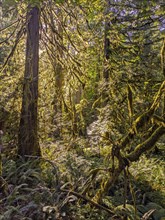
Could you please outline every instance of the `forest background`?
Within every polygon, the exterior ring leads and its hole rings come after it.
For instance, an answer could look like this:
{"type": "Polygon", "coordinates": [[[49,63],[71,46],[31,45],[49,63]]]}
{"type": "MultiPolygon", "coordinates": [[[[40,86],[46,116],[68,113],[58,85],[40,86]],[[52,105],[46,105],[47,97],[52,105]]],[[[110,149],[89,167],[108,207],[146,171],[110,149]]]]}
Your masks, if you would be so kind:
{"type": "Polygon", "coordinates": [[[0,81],[0,190],[0,219],[60,219],[144,219],[165,220],[165,149],[165,80],[165,5],[163,1],[146,0],[97,0],[93,1],[83,0],[57,1],[25,0],[1,0],[0,5],[0,81]]]}

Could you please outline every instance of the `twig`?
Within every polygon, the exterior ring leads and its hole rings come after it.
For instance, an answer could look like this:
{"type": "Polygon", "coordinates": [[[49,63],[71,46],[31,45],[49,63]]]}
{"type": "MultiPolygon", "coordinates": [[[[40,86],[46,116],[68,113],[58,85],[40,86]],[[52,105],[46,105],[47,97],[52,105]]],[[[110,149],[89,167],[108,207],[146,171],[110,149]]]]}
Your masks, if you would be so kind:
{"type": "Polygon", "coordinates": [[[112,214],[110,215],[114,214],[114,212],[108,208],[105,207],[97,203],[82,195],[74,191],[67,190],[63,189],[60,189],[61,191],[66,192],[70,194],[74,194],[73,195],[78,197],[88,202],[94,206],[99,209],[103,209],[104,210],[110,214],[112,214]]]}
{"type": "Polygon", "coordinates": [[[143,215],[141,219],[142,220],[148,220],[151,215],[156,211],[156,209],[152,209],[150,210],[143,215]]]}
{"type": "Polygon", "coordinates": [[[21,20],[19,19],[17,19],[17,20],[5,27],[1,29],[0,28],[0,32],[1,32],[7,29],[15,24],[21,20]]]}

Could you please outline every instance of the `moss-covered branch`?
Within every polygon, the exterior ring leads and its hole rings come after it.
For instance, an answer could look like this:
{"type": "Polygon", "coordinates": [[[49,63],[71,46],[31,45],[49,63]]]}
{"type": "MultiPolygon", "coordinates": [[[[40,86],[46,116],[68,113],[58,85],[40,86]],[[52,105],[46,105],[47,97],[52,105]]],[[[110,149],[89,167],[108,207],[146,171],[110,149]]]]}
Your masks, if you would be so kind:
{"type": "Polygon", "coordinates": [[[101,203],[102,198],[106,195],[111,188],[116,182],[117,181],[119,176],[124,169],[125,168],[125,164],[124,167],[122,162],[121,162],[111,175],[110,178],[105,180],[106,179],[102,180],[101,187],[97,192],[93,198],[92,200],[95,202],[100,203],[101,203]]]}
{"type": "Polygon", "coordinates": [[[127,157],[128,160],[132,162],[135,161],[137,161],[141,155],[147,151],[152,149],[152,148],[158,140],[164,133],[165,135],[165,127],[163,126],[161,126],[157,128],[154,132],[147,140],[142,143],[138,145],[137,146],[134,150],[134,151],[130,153],[127,157]]]}
{"type": "Polygon", "coordinates": [[[118,144],[117,148],[117,152],[116,154],[116,149],[114,155],[118,160],[118,165],[113,171],[111,174],[110,178],[102,181],[101,187],[96,194],[93,199],[95,201],[100,202],[102,198],[109,190],[114,184],[117,180],[122,171],[129,165],[129,162],[133,162],[138,160],[141,155],[147,151],[152,149],[152,148],[158,140],[165,132],[164,120],[158,116],[154,115],[156,109],[161,99],[161,98],[165,91],[165,80],[160,87],[158,92],[156,94],[153,102],[150,108],[136,119],[133,123],[132,127],[128,133],[118,144]],[[136,147],[135,148],[132,152],[125,157],[122,156],[120,152],[121,149],[124,149],[137,134],[140,130],[144,128],[144,127],[151,119],[154,124],[159,127],[155,129],[153,129],[149,137],[143,142],[136,147]]]}
{"type": "Polygon", "coordinates": [[[156,108],[159,103],[162,96],[165,92],[165,82],[164,80],[160,87],[158,91],[155,96],[154,100],[150,108],[136,119],[133,123],[132,127],[126,136],[121,140],[119,146],[120,144],[120,149],[124,149],[130,142],[139,131],[141,129],[149,122],[154,113],[156,108]]]}
{"type": "Polygon", "coordinates": [[[134,151],[133,151],[128,155],[125,157],[124,157],[119,153],[120,156],[119,157],[116,155],[118,159],[118,165],[111,174],[110,178],[107,180],[104,179],[102,182],[102,186],[98,191],[93,199],[95,201],[100,202],[103,196],[108,193],[109,189],[114,185],[117,180],[119,176],[125,168],[129,165],[128,162],[128,161],[132,162],[137,161],[142,154],[153,148],[155,144],[164,133],[165,135],[165,128],[164,126],[160,126],[155,130],[153,132],[149,138],[140,144],[135,147],[134,151]]]}
{"type": "Polygon", "coordinates": [[[165,80],[164,80],[160,87],[158,92],[156,94],[152,105],[150,109],[154,109],[155,111],[155,109],[159,103],[162,96],[163,93],[164,95],[165,91],[165,80]]]}

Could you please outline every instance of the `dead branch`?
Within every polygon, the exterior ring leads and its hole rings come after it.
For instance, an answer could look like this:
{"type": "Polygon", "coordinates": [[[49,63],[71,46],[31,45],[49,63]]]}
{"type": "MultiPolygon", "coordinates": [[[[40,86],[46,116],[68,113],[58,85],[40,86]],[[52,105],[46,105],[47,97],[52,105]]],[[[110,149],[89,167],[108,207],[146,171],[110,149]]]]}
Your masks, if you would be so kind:
{"type": "Polygon", "coordinates": [[[73,195],[78,197],[86,201],[92,205],[99,209],[105,210],[107,212],[112,215],[113,213],[114,215],[114,212],[108,208],[105,207],[97,203],[82,195],[74,191],[67,190],[63,189],[61,189],[61,191],[66,192],[73,195]]]}

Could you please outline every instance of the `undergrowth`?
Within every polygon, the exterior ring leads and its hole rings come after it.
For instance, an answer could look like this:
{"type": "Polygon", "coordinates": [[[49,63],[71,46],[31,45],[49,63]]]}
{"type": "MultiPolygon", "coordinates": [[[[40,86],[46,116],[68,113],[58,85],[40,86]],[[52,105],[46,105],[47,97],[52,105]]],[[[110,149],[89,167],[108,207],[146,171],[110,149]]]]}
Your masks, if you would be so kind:
{"type": "Polygon", "coordinates": [[[52,147],[53,143],[44,146],[43,153],[43,158],[28,158],[26,161],[21,159],[7,159],[3,161],[3,177],[4,185],[3,190],[0,194],[0,220],[40,220],[53,219],[61,220],[65,219],[76,220],[87,219],[91,220],[124,219],[132,220],[141,218],[153,210],[147,219],[162,220],[165,218],[165,164],[164,157],[148,156],[142,156],[138,162],[132,163],[127,172],[127,177],[123,173],[116,183],[106,196],[102,200],[102,202],[99,207],[92,203],[92,199],[99,187],[102,179],[106,176],[108,177],[107,164],[101,155],[92,155],[88,152],[76,150],[79,146],[71,150],[66,151],[67,145],[59,146],[55,145],[52,147]],[[47,149],[53,149],[52,152],[47,149]],[[108,213],[107,209],[111,211],[108,213]]]}

